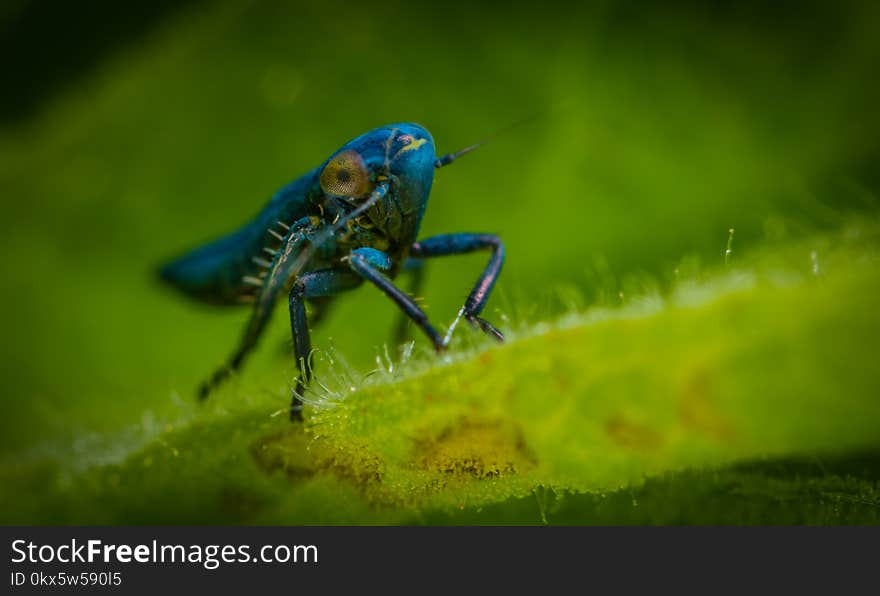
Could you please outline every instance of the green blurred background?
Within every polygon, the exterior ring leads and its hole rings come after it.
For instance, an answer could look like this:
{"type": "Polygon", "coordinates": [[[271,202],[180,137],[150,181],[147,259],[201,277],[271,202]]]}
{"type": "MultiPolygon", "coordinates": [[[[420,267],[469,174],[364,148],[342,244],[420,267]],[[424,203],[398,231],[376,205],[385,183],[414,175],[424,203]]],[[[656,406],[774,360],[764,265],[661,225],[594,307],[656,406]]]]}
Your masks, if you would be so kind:
{"type": "MultiPolygon", "coordinates": [[[[194,388],[233,349],[247,312],[199,307],[157,284],[152,273],[162,261],[243,223],[281,186],[315,165],[349,138],[385,123],[410,119],[429,127],[441,152],[459,149],[527,117],[537,116],[438,174],[422,234],[461,231],[498,232],[509,247],[506,269],[486,313],[540,322],[571,304],[614,303],[609,287],[649,276],[662,286],[680,262],[720,265],[729,227],[736,228],[735,251],[746,251],[838,225],[855,212],[876,212],[880,142],[880,6],[872,2],[675,2],[513,3],[387,2],[162,2],[138,8],[101,1],[86,9],[60,3],[8,2],[0,13],[4,83],[0,129],[0,161],[3,325],[0,448],[5,460],[52,445],[74,450],[83,437],[179,417],[189,406],[194,388]]],[[[367,370],[394,321],[394,307],[375,291],[363,287],[341,302],[313,342],[326,347],[330,338],[355,366],[367,370]]],[[[430,314],[441,326],[449,323],[483,263],[481,256],[431,262],[425,293],[430,314]]],[[[242,376],[249,392],[272,396],[283,407],[293,367],[281,348],[288,333],[286,317],[277,315],[270,333],[242,376]]]]}

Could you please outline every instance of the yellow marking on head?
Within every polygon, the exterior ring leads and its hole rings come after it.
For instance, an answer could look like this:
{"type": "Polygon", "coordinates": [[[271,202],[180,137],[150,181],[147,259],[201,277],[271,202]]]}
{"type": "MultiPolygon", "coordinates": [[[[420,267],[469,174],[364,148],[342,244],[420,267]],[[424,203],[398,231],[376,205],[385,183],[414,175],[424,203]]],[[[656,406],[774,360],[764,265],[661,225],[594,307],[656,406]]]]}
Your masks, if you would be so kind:
{"type": "Polygon", "coordinates": [[[422,138],[417,138],[419,139],[414,139],[408,144],[401,148],[395,155],[392,159],[396,159],[403,153],[413,150],[417,149],[426,143],[428,139],[422,138]]]}

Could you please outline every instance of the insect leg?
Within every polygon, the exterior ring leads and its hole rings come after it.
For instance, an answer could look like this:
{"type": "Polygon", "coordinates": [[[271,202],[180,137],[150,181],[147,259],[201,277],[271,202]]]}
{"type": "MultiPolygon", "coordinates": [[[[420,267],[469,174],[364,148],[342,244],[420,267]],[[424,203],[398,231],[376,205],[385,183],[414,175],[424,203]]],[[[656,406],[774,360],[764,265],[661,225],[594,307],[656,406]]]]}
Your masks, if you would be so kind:
{"type": "Polygon", "coordinates": [[[292,277],[291,266],[310,233],[319,223],[306,216],[293,225],[281,248],[274,252],[270,269],[262,280],[258,295],[247,326],[238,347],[226,364],[220,368],[205,382],[199,387],[198,396],[202,401],[219,385],[242,365],[246,356],[256,345],[270,317],[279,293],[287,287],[288,280],[292,277]]]}
{"type": "Polygon", "coordinates": [[[497,236],[490,234],[457,233],[436,236],[414,243],[411,248],[411,256],[423,258],[462,254],[489,248],[492,252],[489,262],[444,338],[444,343],[448,343],[456,325],[462,316],[473,325],[499,341],[503,341],[503,334],[487,321],[479,316],[500,273],[504,259],[504,247],[502,241],[497,236]]]}
{"type": "Polygon", "coordinates": [[[429,322],[426,314],[407,294],[398,288],[379,271],[391,269],[391,261],[388,255],[378,250],[370,248],[360,248],[351,252],[348,258],[349,265],[357,274],[374,284],[398,305],[408,317],[414,321],[425,333],[438,351],[444,350],[445,346],[443,338],[429,322]]]}
{"type": "Polygon", "coordinates": [[[305,386],[311,379],[311,369],[309,365],[309,357],[311,350],[310,337],[305,306],[306,300],[334,295],[359,285],[362,281],[360,277],[345,269],[327,269],[306,274],[297,279],[292,285],[289,297],[290,320],[296,360],[300,373],[293,396],[290,411],[291,420],[301,420],[302,401],[300,397],[304,394],[305,386]]]}
{"type": "Polygon", "coordinates": [[[200,386],[197,397],[201,400],[206,399],[210,393],[231,375],[241,367],[247,354],[255,347],[271,315],[271,303],[268,308],[259,303],[252,314],[244,334],[236,350],[225,365],[221,367],[206,381],[200,386]]]}
{"type": "MultiPolygon", "coordinates": [[[[424,260],[413,258],[409,258],[403,263],[402,272],[410,274],[410,281],[407,293],[411,296],[415,298],[421,293],[424,281],[424,260]]],[[[395,345],[399,345],[405,342],[409,336],[407,323],[409,319],[406,315],[401,315],[395,328],[393,339],[395,345]]]]}
{"type": "MultiPolygon", "coordinates": [[[[307,315],[309,328],[314,330],[325,320],[332,309],[333,301],[333,297],[326,297],[312,298],[307,301],[307,310],[309,311],[307,315]]],[[[279,343],[279,348],[282,353],[288,354],[292,346],[292,339],[288,338],[279,343]]]]}

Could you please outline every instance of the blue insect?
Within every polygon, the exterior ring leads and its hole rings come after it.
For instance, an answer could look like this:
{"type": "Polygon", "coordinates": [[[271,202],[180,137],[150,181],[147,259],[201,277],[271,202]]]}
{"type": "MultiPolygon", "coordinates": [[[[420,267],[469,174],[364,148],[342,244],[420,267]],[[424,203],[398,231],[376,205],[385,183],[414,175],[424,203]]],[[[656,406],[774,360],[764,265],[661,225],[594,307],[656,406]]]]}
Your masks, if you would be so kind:
{"type": "MultiPolygon", "coordinates": [[[[426,209],[435,171],[476,148],[479,144],[438,157],[429,131],[414,123],[399,123],[375,129],[348,142],[319,166],[279,190],[253,220],[235,232],[196,249],[161,268],[161,277],[193,298],[216,304],[252,303],[252,313],[240,343],[230,359],[198,389],[201,400],[241,365],[261,337],[279,296],[287,294],[295,355],[300,370],[289,411],[292,420],[301,419],[302,396],[311,377],[309,358],[311,347],[306,302],[313,306],[312,325],[325,311],[332,297],[356,287],[366,280],[387,295],[428,337],[438,352],[446,348],[461,318],[501,342],[504,335],[480,316],[504,262],[504,247],[497,235],[481,233],[453,233],[417,240],[419,228],[426,209]],[[411,296],[391,282],[402,270],[412,270],[416,273],[412,291],[418,291],[423,259],[467,253],[479,250],[491,251],[489,262],[445,335],[439,332],[411,296]]],[[[398,328],[398,337],[405,328],[406,317],[398,328]]]]}

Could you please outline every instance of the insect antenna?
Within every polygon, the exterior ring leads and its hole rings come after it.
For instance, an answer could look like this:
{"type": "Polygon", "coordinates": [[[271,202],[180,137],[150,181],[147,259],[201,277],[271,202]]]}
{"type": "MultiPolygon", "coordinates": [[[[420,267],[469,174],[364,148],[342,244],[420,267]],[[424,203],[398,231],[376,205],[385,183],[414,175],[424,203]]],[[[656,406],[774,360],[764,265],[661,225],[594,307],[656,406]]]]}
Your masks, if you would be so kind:
{"type": "Polygon", "coordinates": [[[450,164],[458,158],[466,154],[471,152],[489,142],[494,140],[500,136],[522,125],[530,122],[536,119],[541,114],[536,114],[523,119],[507,126],[476,143],[459,150],[455,152],[446,154],[439,157],[435,160],[435,168],[440,168],[450,164]]]}
{"type": "Polygon", "coordinates": [[[441,168],[451,163],[458,158],[482,146],[486,141],[484,140],[455,152],[446,154],[437,158],[435,161],[435,168],[441,168]]]}

